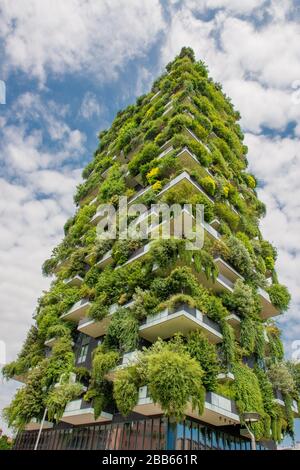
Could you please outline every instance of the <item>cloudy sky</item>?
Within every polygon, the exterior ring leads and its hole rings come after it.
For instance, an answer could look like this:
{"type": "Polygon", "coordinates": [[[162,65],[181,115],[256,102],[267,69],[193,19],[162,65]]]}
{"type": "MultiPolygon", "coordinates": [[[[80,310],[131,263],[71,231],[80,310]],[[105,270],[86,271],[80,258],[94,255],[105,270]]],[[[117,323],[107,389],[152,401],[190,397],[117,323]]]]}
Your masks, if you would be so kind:
{"type": "MultiPolygon", "coordinates": [[[[206,61],[213,78],[221,83],[241,114],[249,152],[250,169],[260,180],[259,196],[266,203],[268,212],[261,225],[264,236],[278,247],[279,256],[277,266],[281,282],[288,285],[294,297],[289,312],[280,319],[288,356],[293,353],[293,341],[300,339],[299,305],[300,235],[300,59],[299,36],[300,0],[106,0],[13,0],[0,0],[0,79],[6,83],[6,104],[0,104],[0,207],[1,219],[0,242],[0,341],[6,342],[7,362],[15,358],[31,322],[37,299],[50,282],[42,277],[40,266],[61,238],[64,221],[75,211],[72,196],[80,180],[81,169],[89,161],[96,146],[98,131],[109,126],[117,111],[134,102],[137,96],[150,90],[151,83],[183,46],[192,46],[198,59],[206,61]]],[[[0,409],[8,402],[17,384],[0,382],[0,409]]]]}

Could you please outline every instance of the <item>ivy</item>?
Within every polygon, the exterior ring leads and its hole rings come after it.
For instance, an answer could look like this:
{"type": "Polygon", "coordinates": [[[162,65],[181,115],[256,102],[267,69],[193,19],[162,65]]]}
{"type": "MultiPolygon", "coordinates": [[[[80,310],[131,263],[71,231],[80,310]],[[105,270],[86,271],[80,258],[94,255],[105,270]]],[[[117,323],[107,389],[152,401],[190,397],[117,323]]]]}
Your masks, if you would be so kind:
{"type": "Polygon", "coordinates": [[[192,358],[196,359],[199,363],[204,373],[202,380],[202,382],[206,390],[212,391],[216,390],[217,384],[217,376],[220,370],[219,362],[215,346],[209,342],[202,332],[197,331],[190,333],[187,339],[187,350],[192,358]]]}
{"type": "Polygon", "coordinates": [[[50,421],[54,420],[58,422],[61,418],[64,412],[67,403],[77,398],[82,392],[82,385],[79,383],[72,384],[66,383],[67,384],[62,384],[50,391],[48,395],[46,400],[46,404],[48,412],[48,418],[50,421]]]}
{"type": "Polygon", "coordinates": [[[282,311],[286,311],[288,309],[291,298],[291,296],[286,287],[280,284],[272,284],[268,289],[268,291],[271,301],[275,307],[276,307],[282,311]]]}
{"type": "Polygon", "coordinates": [[[105,338],[105,344],[109,347],[118,349],[121,352],[127,352],[135,350],[137,348],[138,340],[138,335],[139,325],[137,320],[130,309],[123,308],[119,308],[117,312],[115,312],[107,330],[107,334],[105,338]]]}

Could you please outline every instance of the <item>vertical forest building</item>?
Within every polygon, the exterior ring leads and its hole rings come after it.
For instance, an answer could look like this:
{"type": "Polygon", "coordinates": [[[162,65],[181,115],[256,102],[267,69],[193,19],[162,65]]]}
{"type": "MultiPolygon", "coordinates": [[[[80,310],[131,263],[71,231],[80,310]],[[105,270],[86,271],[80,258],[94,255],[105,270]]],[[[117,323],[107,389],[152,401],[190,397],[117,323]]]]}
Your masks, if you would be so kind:
{"type": "Polygon", "coordinates": [[[211,79],[203,62],[196,62],[192,49],[184,48],[153,85],[151,92],[138,98],[135,104],[118,113],[109,130],[102,131],[93,158],[83,171],[83,182],[78,186],[74,199],[76,206],[75,214],[65,223],[63,239],[43,266],[43,275],[52,276],[51,287],[38,301],[33,324],[17,360],[4,367],[3,374],[22,383],[5,414],[8,424],[18,429],[15,449],[30,449],[34,447],[40,426],[43,430],[37,446],[41,449],[250,449],[250,430],[255,436],[258,449],[273,448],[287,434],[293,435],[293,420],[298,414],[299,391],[294,366],[284,361],[284,353],[276,320],[288,307],[290,296],[285,286],[279,283],[275,270],[276,250],[261,234],[258,221],[265,215],[265,205],[257,198],[255,177],[247,172],[247,151],[238,121],[240,117],[220,85],[211,79]],[[169,239],[154,239],[150,237],[163,221],[148,226],[148,239],[98,239],[97,225],[104,219],[99,205],[109,202],[118,213],[119,196],[128,197],[128,204],[143,203],[147,209],[143,214],[130,217],[130,222],[138,225],[143,220],[152,220],[153,204],[203,204],[205,217],[197,227],[193,211],[188,214],[195,229],[204,231],[204,243],[200,250],[187,250],[184,239],[173,236],[169,239]],[[257,413],[259,420],[245,427],[245,413],[257,413]]]}

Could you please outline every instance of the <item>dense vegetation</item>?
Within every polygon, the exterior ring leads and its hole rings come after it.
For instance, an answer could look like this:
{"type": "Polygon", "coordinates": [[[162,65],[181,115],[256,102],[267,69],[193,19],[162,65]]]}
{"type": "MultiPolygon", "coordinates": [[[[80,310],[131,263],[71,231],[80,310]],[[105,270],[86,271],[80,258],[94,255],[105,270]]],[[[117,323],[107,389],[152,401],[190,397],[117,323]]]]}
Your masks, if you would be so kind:
{"type": "Polygon", "coordinates": [[[183,48],[179,56],[167,66],[167,71],[154,84],[150,94],[138,98],[136,103],[119,112],[110,129],[99,134],[100,142],[92,160],[83,171],[84,182],[78,186],[74,200],[78,207],[74,216],[65,223],[63,240],[43,266],[44,275],[55,275],[50,290],[39,299],[35,315],[35,322],[16,361],[5,366],[3,373],[8,378],[27,374],[26,385],[19,390],[5,414],[10,425],[20,428],[34,418],[41,419],[45,405],[48,409],[48,419],[59,421],[68,401],[80,396],[93,402],[96,417],[111,403],[125,416],[137,405],[139,396],[139,388],[147,385],[149,395],[165,414],[176,420],[182,419],[188,404],[202,415],[206,391],[213,391],[236,401],[240,413],[256,410],[262,418],[253,428],[257,438],[272,438],[279,441],[286,432],[293,436],[293,399],[298,400],[300,388],[299,367],[284,362],[279,330],[272,320],[263,320],[259,289],[263,289],[279,312],[288,309],[290,296],[285,286],[279,284],[275,269],[276,249],[262,237],[258,221],[265,213],[264,204],[257,199],[255,177],[247,172],[247,148],[243,143],[243,134],[238,122],[240,116],[222,90],[221,85],[213,82],[203,62],[196,62],[191,49],[183,48]],[[132,263],[126,263],[142,245],[141,240],[98,241],[93,219],[99,203],[110,203],[118,208],[118,195],[135,196],[141,187],[147,190],[136,200],[149,206],[155,202],[204,204],[204,220],[209,223],[218,218],[218,239],[206,237],[201,251],[187,251],[183,241],[174,239],[155,241],[144,257],[132,263]],[[106,375],[117,366],[123,354],[140,348],[139,326],[146,318],[167,308],[171,310],[182,304],[195,308],[219,326],[222,336],[220,344],[211,344],[203,332],[196,331],[164,341],[158,338],[150,347],[142,349],[135,364],[118,371],[112,385],[106,375]],[[94,350],[91,371],[76,368],[72,343],[78,340],[76,325],[61,318],[79,299],[88,299],[92,304],[88,312],[89,317],[99,322],[109,315],[110,305],[118,304],[101,345],[94,350]],[[215,258],[220,258],[234,268],[239,276],[232,289],[218,294],[212,289],[219,273],[215,258]],[[184,171],[188,172],[191,178],[203,191],[195,192],[185,183],[160,195],[162,188],[184,171]],[[232,371],[235,381],[222,383],[218,382],[218,373],[232,371]],[[233,329],[227,319],[232,312],[240,318],[239,331],[233,329]],[[64,281],[76,275],[82,278],[81,286],[68,286],[64,281]],[[51,355],[45,356],[45,340],[56,339],[51,355]],[[178,156],[186,148],[193,156],[196,164],[178,156]],[[97,263],[111,250],[110,264],[103,267],[97,263]],[[60,379],[77,373],[77,382],[73,384],[60,379]],[[283,395],[284,408],[275,400],[277,391],[283,395]]]}

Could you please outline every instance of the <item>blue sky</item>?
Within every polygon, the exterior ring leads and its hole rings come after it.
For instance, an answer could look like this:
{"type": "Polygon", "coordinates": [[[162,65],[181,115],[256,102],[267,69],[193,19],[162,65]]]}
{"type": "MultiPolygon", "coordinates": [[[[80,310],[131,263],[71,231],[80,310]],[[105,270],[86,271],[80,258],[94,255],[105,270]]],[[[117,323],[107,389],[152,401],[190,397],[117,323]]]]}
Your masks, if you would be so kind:
{"type": "MultiPolygon", "coordinates": [[[[7,360],[13,360],[31,322],[37,299],[50,282],[42,278],[40,266],[61,238],[64,222],[75,210],[72,199],[75,188],[80,181],[81,168],[90,160],[97,144],[97,133],[110,125],[117,111],[135,101],[136,97],[150,90],[151,83],[183,46],[192,46],[198,59],[206,61],[213,78],[221,83],[242,116],[250,168],[260,181],[259,197],[266,203],[268,214],[261,224],[263,235],[277,246],[279,255],[277,266],[281,282],[288,284],[293,296],[292,308],[279,321],[283,329],[287,355],[293,354],[293,341],[300,339],[299,305],[300,301],[299,279],[300,263],[299,243],[300,223],[300,154],[299,150],[300,128],[300,60],[299,37],[300,0],[164,0],[110,0],[67,0],[63,2],[52,0],[2,1],[0,7],[0,80],[5,81],[7,91],[6,104],[0,104],[0,210],[1,214],[0,249],[0,284],[1,316],[0,340],[6,342],[7,360]]],[[[0,383],[0,408],[7,404],[17,385],[0,383]]]]}

